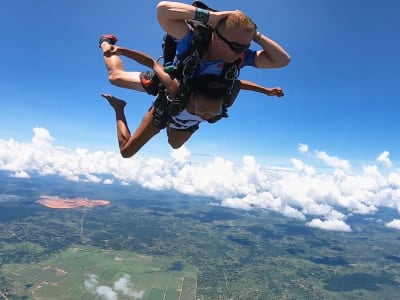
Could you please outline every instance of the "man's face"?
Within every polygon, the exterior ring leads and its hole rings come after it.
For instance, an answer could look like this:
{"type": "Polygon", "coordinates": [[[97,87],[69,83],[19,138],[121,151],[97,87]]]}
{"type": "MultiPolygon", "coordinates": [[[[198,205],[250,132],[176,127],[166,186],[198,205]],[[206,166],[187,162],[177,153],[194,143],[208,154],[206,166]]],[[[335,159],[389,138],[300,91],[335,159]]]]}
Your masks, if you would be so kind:
{"type": "Polygon", "coordinates": [[[232,62],[243,56],[243,54],[249,47],[252,38],[252,34],[240,28],[236,29],[229,29],[222,25],[214,29],[213,36],[213,41],[218,45],[218,50],[223,58],[225,62],[231,63],[232,62]]]}

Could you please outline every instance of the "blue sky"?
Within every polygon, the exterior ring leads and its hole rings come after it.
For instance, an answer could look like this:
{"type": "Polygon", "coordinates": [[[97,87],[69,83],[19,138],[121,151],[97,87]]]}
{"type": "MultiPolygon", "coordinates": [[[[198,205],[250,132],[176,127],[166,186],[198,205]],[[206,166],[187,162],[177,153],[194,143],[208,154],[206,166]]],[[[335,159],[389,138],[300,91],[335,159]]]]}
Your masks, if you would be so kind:
{"type": "MultiPolygon", "coordinates": [[[[376,1],[316,1],[266,1],[257,5],[248,1],[211,1],[207,4],[218,9],[240,9],[252,17],[262,32],[279,42],[292,56],[292,64],[280,70],[258,70],[248,68],[242,72],[242,77],[269,86],[281,86],[287,95],[282,98],[268,97],[251,92],[242,92],[230,113],[231,117],[214,125],[204,125],[187,145],[194,153],[221,154],[233,157],[251,154],[269,162],[282,161],[296,152],[298,142],[351,160],[364,161],[372,160],[384,150],[390,151],[393,159],[399,159],[400,147],[397,137],[399,130],[397,92],[396,88],[399,75],[399,40],[395,37],[400,24],[396,14],[400,5],[397,1],[385,1],[385,6],[376,1]]],[[[163,34],[156,20],[156,1],[120,1],[112,7],[108,1],[4,1],[0,4],[3,47],[1,51],[3,55],[1,72],[0,137],[27,140],[31,139],[33,126],[46,127],[61,145],[97,149],[117,150],[112,110],[98,95],[103,92],[109,92],[128,101],[128,120],[133,130],[152,101],[151,96],[132,91],[127,91],[111,86],[108,82],[97,41],[100,34],[110,32],[118,36],[122,45],[147,52],[156,57],[161,53],[160,41],[163,34]]],[[[144,155],[162,155],[170,150],[163,133],[140,152],[144,155]]],[[[143,70],[141,66],[126,61],[127,70],[143,70]]]]}
{"type": "MultiPolygon", "coordinates": [[[[211,196],[226,206],[247,209],[258,207],[279,212],[286,216],[304,220],[308,226],[332,230],[351,231],[345,220],[352,214],[372,214],[382,206],[400,210],[400,146],[397,135],[400,130],[398,92],[400,43],[398,37],[400,3],[394,0],[384,2],[345,0],[327,1],[311,0],[299,1],[277,0],[264,2],[224,0],[209,0],[208,4],[217,9],[240,9],[253,18],[262,32],[282,45],[291,55],[292,61],[286,68],[271,70],[242,69],[241,77],[268,86],[281,86],[287,95],[279,99],[251,92],[241,92],[230,112],[230,117],[213,125],[202,124],[201,128],[186,145],[177,151],[171,151],[164,132],[156,137],[133,158],[123,159],[119,157],[113,109],[99,95],[105,91],[128,101],[126,115],[133,131],[153,100],[149,95],[112,86],[108,81],[98,42],[99,35],[112,32],[119,37],[121,45],[143,51],[157,58],[161,53],[162,31],[156,19],[156,1],[119,1],[114,6],[108,1],[66,1],[38,0],[34,1],[2,1],[0,5],[2,34],[0,96],[0,170],[10,171],[10,176],[25,178],[35,175],[57,174],[71,181],[87,181],[105,184],[138,184],[151,189],[173,189],[187,194],[211,196]]],[[[124,59],[126,70],[144,70],[141,66],[124,59]]],[[[386,223],[388,227],[400,229],[400,218],[386,223]]]]}

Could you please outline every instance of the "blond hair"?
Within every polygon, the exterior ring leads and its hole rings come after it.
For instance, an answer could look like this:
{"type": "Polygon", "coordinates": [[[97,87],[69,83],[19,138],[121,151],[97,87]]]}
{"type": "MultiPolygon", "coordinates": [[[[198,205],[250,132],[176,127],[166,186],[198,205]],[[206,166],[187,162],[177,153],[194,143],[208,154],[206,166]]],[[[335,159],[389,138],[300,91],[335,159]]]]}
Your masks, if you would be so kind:
{"type": "Polygon", "coordinates": [[[251,32],[255,31],[257,27],[250,17],[249,17],[242,12],[238,10],[236,10],[228,15],[228,16],[221,21],[219,25],[225,25],[226,29],[236,29],[240,28],[246,31],[251,32]]]}

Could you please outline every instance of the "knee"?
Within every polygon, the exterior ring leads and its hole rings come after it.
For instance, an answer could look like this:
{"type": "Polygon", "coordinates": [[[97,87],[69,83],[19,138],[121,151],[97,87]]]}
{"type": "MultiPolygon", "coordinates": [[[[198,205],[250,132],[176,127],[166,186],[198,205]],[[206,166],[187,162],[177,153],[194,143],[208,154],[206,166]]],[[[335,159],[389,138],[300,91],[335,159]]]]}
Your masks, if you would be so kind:
{"type": "Polygon", "coordinates": [[[174,149],[178,149],[183,146],[184,143],[171,140],[170,138],[168,141],[168,142],[170,146],[174,149]]]}
{"type": "Polygon", "coordinates": [[[120,153],[123,158],[129,158],[133,156],[135,156],[133,155],[137,152],[135,152],[125,150],[121,150],[120,153]]]}
{"type": "Polygon", "coordinates": [[[110,71],[108,75],[108,79],[110,83],[114,85],[118,85],[119,82],[121,78],[120,73],[121,72],[115,71],[110,71]]]}

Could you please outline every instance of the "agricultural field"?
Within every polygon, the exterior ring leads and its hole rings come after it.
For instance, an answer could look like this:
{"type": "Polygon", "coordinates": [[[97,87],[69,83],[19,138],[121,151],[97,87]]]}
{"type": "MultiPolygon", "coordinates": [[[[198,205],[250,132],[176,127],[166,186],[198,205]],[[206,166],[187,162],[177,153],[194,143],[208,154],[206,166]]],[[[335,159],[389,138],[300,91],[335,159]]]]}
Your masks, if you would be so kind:
{"type": "Polygon", "coordinates": [[[180,262],[170,262],[148,256],[139,255],[126,251],[118,251],[100,250],[90,247],[77,246],[69,249],[47,260],[33,264],[11,264],[3,265],[3,276],[13,283],[13,294],[31,299],[93,299],[97,296],[108,293],[114,293],[125,299],[166,300],[178,299],[185,300],[196,300],[197,269],[189,265],[184,265],[180,262]]]}

